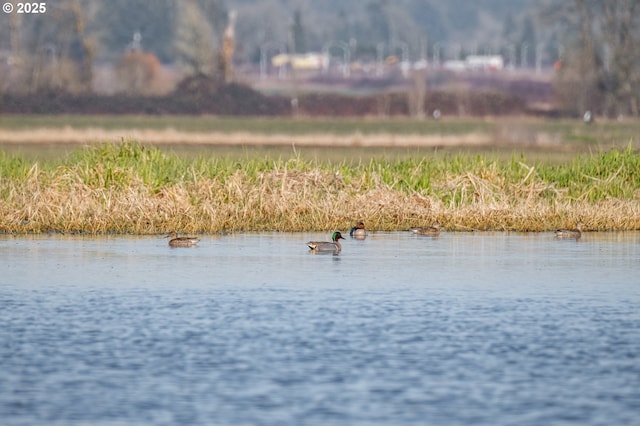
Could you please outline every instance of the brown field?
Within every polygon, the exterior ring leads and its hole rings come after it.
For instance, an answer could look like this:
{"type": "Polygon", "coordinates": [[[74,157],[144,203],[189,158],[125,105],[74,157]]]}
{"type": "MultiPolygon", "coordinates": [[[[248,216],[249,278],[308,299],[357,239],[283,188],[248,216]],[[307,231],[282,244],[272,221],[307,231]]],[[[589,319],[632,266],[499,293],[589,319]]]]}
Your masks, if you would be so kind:
{"type": "Polygon", "coordinates": [[[98,128],[80,129],[68,128],[46,128],[30,130],[12,130],[0,129],[0,143],[9,144],[27,144],[31,143],[46,144],[71,144],[84,145],[92,143],[117,142],[123,140],[134,140],[144,144],[163,145],[264,145],[279,146],[358,147],[436,147],[489,146],[493,143],[490,135],[479,133],[463,135],[449,135],[389,134],[385,133],[364,135],[360,133],[346,134],[259,134],[251,132],[189,132],[172,129],[157,130],[153,129],[123,129],[109,130],[98,128]]]}

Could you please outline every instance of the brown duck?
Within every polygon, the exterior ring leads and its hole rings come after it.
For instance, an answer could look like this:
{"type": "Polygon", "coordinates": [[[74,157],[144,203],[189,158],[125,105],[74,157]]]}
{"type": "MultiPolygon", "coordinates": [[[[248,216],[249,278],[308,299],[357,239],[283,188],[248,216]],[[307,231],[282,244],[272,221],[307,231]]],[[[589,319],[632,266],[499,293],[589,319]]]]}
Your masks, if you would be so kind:
{"type": "Polygon", "coordinates": [[[191,247],[196,245],[200,240],[196,237],[179,237],[176,232],[171,232],[164,238],[169,238],[169,247],[191,247]]]}
{"type": "Polygon", "coordinates": [[[363,222],[361,221],[359,222],[358,222],[356,226],[352,227],[350,231],[350,236],[356,239],[365,239],[367,235],[368,235],[363,222]]]}
{"type": "Polygon", "coordinates": [[[414,227],[410,229],[411,232],[418,235],[433,236],[439,236],[441,224],[438,222],[434,222],[431,226],[427,227],[414,227]]]}
{"type": "Polygon", "coordinates": [[[556,238],[561,239],[575,239],[577,240],[581,238],[582,234],[582,230],[585,224],[581,222],[578,222],[575,229],[559,229],[555,231],[556,238]]]}

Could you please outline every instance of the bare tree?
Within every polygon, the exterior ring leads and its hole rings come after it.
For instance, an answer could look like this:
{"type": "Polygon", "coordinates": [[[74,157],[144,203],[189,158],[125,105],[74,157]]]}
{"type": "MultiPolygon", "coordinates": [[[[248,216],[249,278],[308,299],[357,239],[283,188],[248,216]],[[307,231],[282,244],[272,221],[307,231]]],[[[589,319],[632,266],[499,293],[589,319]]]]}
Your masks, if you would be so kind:
{"type": "Polygon", "coordinates": [[[223,42],[219,57],[220,70],[224,82],[228,84],[232,82],[234,78],[234,72],[233,65],[235,50],[235,30],[236,12],[232,10],[229,14],[229,21],[223,35],[223,42]]]}
{"type": "MultiPolygon", "coordinates": [[[[20,80],[21,70],[21,40],[22,14],[13,13],[0,16],[1,24],[0,28],[4,30],[0,34],[9,41],[9,46],[2,46],[8,49],[8,55],[3,55],[0,65],[0,77],[2,81],[0,85],[0,93],[8,90],[13,86],[18,86],[20,89],[21,84],[15,84],[20,80]]],[[[13,0],[7,3],[15,3],[13,0]]]]}
{"type": "Polygon", "coordinates": [[[215,46],[219,45],[215,37],[215,33],[210,23],[205,17],[198,1],[196,0],[189,0],[181,2],[176,19],[175,36],[175,50],[180,60],[187,68],[190,73],[212,76],[216,68],[215,59],[216,53],[215,46]]]}
{"type": "Polygon", "coordinates": [[[160,93],[160,77],[162,67],[158,59],[154,54],[137,50],[130,50],[124,54],[116,68],[121,91],[130,95],[154,95],[160,93]]]}
{"type": "Polygon", "coordinates": [[[93,72],[93,60],[95,52],[95,43],[87,33],[86,29],[88,17],[92,15],[95,11],[91,1],[75,0],[68,0],[61,6],[61,10],[65,11],[67,16],[63,26],[69,33],[69,41],[65,48],[64,56],[72,58],[76,64],[77,70],[77,88],[81,91],[88,92],[92,90],[93,72]]]}
{"type": "Polygon", "coordinates": [[[602,30],[603,40],[608,51],[607,60],[604,65],[604,69],[607,93],[610,106],[617,114],[628,113],[638,117],[638,99],[640,92],[640,72],[638,68],[640,64],[640,32],[638,28],[640,21],[640,3],[636,0],[610,0],[602,2],[602,30]]]}
{"type": "Polygon", "coordinates": [[[96,43],[86,26],[95,11],[96,0],[57,0],[48,3],[46,14],[35,14],[26,19],[21,14],[13,14],[10,22],[11,50],[11,71],[9,77],[12,90],[18,92],[33,92],[43,90],[60,90],[74,92],[90,91],[92,87],[93,60],[96,43]]]}
{"type": "Polygon", "coordinates": [[[553,18],[552,23],[563,29],[563,52],[562,63],[557,82],[557,92],[566,106],[579,113],[589,110],[606,115],[630,114],[637,117],[639,113],[638,103],[640,98],[640,33],[637,29],[640,24],[640,2],[636,0],[572,0],[553,4],[554,12],[546,15],[553,18]]]}

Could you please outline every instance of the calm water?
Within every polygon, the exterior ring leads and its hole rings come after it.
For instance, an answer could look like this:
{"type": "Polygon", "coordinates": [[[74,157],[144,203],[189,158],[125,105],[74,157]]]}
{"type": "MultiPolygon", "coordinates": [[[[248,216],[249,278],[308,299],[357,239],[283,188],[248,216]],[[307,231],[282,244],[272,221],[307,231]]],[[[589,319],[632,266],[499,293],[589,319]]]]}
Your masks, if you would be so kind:
{"type": "Polygon", "coordinates": [[[346,240],[341,255],[309,255],[304,242],[329,236],[322,234],[248,234],[203,237],[198,248],[170,249],[165,239],[123,237],[91,238],[76,236],[0,237],[0,424],[7,425],[469,425],[640,425],[640,233],[588,233],[581,242],[555,240],[551,234],[447,233],[436,239],[401,233],[375,233],[364,241],[346,240]]]}

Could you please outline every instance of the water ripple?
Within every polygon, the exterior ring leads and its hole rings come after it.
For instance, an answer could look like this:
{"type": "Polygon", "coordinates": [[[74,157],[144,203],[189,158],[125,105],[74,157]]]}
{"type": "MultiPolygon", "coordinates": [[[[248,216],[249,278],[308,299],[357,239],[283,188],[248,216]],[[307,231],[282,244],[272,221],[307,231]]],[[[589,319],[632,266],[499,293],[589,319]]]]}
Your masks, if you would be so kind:
{"type": "MultiPolygon", "coordinates": [[[[578,283],[572,280],[540,281],[538,276],[521,273],[520,281],[497,275],[495,280],[484,281],[489,272],[481,270],[477,281],[444,262],[424,281],[419,265],[398,271],[379,270],[381,258],[373,259],[368,272],[352,273],[350,258],[342,252],[339,264],[329,257],[300,256],[300,269],[287,268],[292,281],[270,279],[282,270],[265,262],[266,272],[254,284],[243,274],[234,282],[232,270],[211,281],[208,260],[190,272],[202,281],[130,285],[128,281],[87,282],[84,286],[33,281],[0,284],[0,416],[7,425],[227,424],[242,425],[468,425],[635,425],[640,415],[640,293],[637,282],[618,280],[617,269],[622,261],[628,271],[639,272],[634,250],[624,247],[632,256],[626,264],[618,256],[612,269],[584,274],[578,283]],[[314,267],[349,280],[344,286],[325,281],[324,275],[300,283],[297,277],[314,267]]],[[[411,239],[412,244],[423,244],[423,251],[412,248],[418,257],[448,244],[445,236],[439,241],[411,239]]],[[[512,241],[503,252],[493,247],[497,259],[512,257],[512,241]]],[[[542,252],[555,249],[552,242],[534,240],[542,252]]],[[[569,247],[588,257],[591,251],[573,244],[569,247]]],[[[245,258],[237,256],[235,274],[242,270],[245,258]]],[[[198,250],[179,253],[181,263],[189,253],[200,258],[198,250]]],[[[158,263],[158,278],[167,273],[158,263]]],[[[366,262],[356,251],[356,264],[366,262]]],[[[515,262],[527,271],[530,264],[515,262]]],[[[171,262],[166,256],[157,262],[171,262]]]]}

